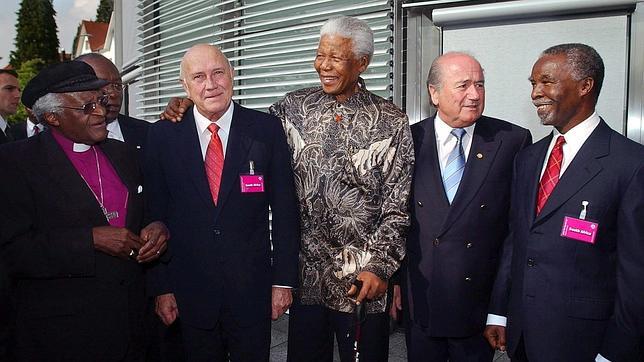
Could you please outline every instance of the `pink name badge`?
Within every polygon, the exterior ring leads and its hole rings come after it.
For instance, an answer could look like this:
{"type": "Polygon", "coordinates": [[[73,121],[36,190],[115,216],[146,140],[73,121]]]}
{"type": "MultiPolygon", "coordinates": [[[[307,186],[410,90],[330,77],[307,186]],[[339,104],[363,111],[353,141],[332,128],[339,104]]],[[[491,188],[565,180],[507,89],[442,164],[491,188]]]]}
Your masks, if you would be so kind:
{"type": "Polygon", "coordinates": [[[264,192],[264,180],[262,175],[255,174],[253,175],[248,174],[244,175],[240,175],[240,184],[242,193],[253,193],[264,192]]]}
{"type": "Polygon", "coordinates": [[[593,222],[575,218],[566,216],[563,223],[562,227],[561,236],[572,239],[592,244],[594,244],[597,233],[598,228],[598,224],[593,222]]]}

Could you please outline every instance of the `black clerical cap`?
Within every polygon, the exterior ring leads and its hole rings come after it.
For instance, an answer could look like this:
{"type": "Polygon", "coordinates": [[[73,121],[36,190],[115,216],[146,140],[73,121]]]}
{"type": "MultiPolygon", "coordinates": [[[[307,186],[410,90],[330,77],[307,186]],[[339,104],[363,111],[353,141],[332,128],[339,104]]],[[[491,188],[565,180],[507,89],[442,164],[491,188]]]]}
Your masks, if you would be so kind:
{"type": "Polygon", "coordinates": [[[26,107],[32,108],[35,102],[41,97],[49,93],[64,93],[97,90],[110,82],[97,78],[96,74],[91,66],[81,61],[67,61],[48,66],[43,69],[28,83],[23,91],[21,100],[26,107]]]}

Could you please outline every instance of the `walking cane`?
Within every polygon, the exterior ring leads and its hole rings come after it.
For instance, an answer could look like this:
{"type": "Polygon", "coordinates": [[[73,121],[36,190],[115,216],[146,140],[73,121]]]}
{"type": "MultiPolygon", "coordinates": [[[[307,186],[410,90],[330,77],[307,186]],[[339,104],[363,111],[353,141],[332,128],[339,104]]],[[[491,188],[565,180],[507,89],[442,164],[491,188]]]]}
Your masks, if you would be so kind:
{"type": "MultiPolygon", "coordinates": [[[[366,308],[363,303],[359,303],[361,304],[356,304],[354,312],[355,333],[354,348],[354,361],[359,362],[360,358],[359,345],[361,337],[361,325],[366,318],[366,308]]],[[[353,283],[357,288],[356,296],[357,294],[358,296],[362,287],[362,281],[356,279],[353,283]]]]}

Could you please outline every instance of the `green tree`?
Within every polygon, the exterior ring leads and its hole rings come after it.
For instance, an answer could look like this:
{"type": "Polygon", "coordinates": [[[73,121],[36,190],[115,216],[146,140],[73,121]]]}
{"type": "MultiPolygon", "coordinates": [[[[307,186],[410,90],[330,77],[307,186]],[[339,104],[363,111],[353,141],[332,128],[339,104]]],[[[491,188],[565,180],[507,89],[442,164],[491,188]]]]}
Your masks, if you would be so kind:
{"type": "MultiPolygon", "coordinates": [[[[41,58],[36,58],[23,62],[21,66],[17,71],[19,84],[21,89],[24,89],[27,83],[45,66],[45,62],[41,58]]],[[[26,110],[23,104],[20,103],[18,108],[16,114],[9,117],[8,121],[12,123],[20,122],[25,120],[27,116],[26,110]]]]}
{"type": "Polygon", "coordinates": [[[114,1],[112,0],[100,0],[97,10],[96,19],[97,22],[100,22],[109,23],[110,21],[111,14],[113,10],[114,1]]]}
{"type": "Polygon", "coordinates": [[[15,50],[11,52],[10,59],[10,63],[15,69],[19,69],[22,63],[29,60],[39,58],[46,64],[50,64],[59,61],[58,49],[59,47],[59,41],[57,35],[57,26],[55,20],[56,13],[53,7],[52,0],[22,0],[17,15],[15,46],[15,50]]]}

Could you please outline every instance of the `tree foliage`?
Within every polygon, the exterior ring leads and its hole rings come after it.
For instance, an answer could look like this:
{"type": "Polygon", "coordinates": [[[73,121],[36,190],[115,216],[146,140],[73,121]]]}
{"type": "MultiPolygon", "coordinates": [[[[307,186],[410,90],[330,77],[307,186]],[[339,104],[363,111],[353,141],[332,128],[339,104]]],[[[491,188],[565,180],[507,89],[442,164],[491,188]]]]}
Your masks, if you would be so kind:
{"type": "Polygon", "coordinates": [[[22,0],[17,15],[15,46],[15,50],[11,52],[10,59],[10,64],[16,69],[20,69],[23,62],[34,59],[40,59],[46,64],[56,63],[59,59],[58,51],[59,45],[59,41],[57,35],[57,27],[55,19],[56,12],[54,11],[52,0],[22,0]]]}
{"type": "MultiPolygon", "coordinates": [[[[17,71],[19,84],[21,89],[24,89],[26,85],[45,65],[45,63],[42,59],[36,58],[23,62],[21,66],[17,71]]],[[[26,120],[27,116],[26,110],[23,104],[20,103],[18,108],[16,114],[10,116],[8,121],[13,123],[22,121],[26,120]]]]}
{"type": "Polygon", "coordinates": [[[100,0],[97,10],[96,19],[97,22],[100,22],[109,23],[110,21],[111,14],[113,10],[114,1],[112,0],[100,0]]]}

